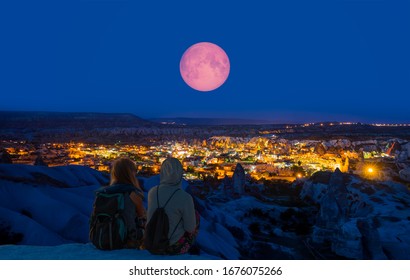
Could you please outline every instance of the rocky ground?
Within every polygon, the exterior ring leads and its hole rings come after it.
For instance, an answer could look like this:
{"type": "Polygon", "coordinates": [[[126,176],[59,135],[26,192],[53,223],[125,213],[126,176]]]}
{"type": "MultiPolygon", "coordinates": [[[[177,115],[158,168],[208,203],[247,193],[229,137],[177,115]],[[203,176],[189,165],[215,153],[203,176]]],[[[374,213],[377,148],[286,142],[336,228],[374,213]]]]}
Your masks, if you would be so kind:
{"type": "MultiPolygon", "coordinates": [[[[270,182],[266,185],[257,185],[243,181],[243,188],[238,187],[238,183],[225,181],[225,185],[196,187],[185,181],[182,188],[194,195],[195,206],[201,215],[200,233],[197,240],[197,254],[213,258],[234,259],[410,259],[410,194],[407,186],[392,182],[383,182],[371,181],[335,170],[335,172],[318,172],[308,179],[296,181],[292,184],[270,182]]],[[[107,176],[87,167],[75,166],[53,167],[0,164],[0,230],[1,244],[35,245],[57,246],[70,243],[88,244],[88,218],[91,212],[95,189],[109,182],[107,176]]],[[[140,178],[146,192],[160,182],[158,175],[148,178],[140,178]]]]}

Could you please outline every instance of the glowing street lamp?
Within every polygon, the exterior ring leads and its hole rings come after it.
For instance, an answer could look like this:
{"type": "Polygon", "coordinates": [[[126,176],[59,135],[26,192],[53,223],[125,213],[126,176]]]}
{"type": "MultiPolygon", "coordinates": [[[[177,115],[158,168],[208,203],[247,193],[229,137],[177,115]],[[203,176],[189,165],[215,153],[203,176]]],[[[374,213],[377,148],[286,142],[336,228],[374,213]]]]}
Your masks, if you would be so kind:
{"type": "Polygon", "coordinates": [[[377,171],[375,167],[371,166],[367,166],[364,170],[364,171],[368,178],[376,178],[377,176],[377,171]]]}

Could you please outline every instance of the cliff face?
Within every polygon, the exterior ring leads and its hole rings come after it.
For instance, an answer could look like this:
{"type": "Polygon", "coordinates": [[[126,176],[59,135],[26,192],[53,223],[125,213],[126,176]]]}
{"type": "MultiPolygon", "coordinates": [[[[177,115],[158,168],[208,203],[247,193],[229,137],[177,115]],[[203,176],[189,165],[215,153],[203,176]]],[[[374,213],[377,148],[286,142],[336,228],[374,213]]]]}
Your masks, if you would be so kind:
{"type": "Polygon", "coordinates": [[[344,174],[337,170],[333,173],[329,172],[319,172],[313,175],[311,179],[304,183],[300,196],[303,200],[317,205],[319,209],[313,229],[311,239],[319,248],[330,244],[332,251],[336,254],[347,258],[356,259],[406,259],[410,257],[410,193],[405,186],[391,182],[383,182],[365,181],[355,176],[344,174]]]}
{"type": "Polygon", "coordinates": [[[81,166],[68,166],[51,168],[43,166],[34,166],[13,164],[13,165],[0,164],[0,231],[3,236],[2,243],[41,245],[58,245],[66,243],[88,243],[88,221],[92,209],[93,191],[107,183],[109,179],[101,173],[90,168],[81,166]]]}

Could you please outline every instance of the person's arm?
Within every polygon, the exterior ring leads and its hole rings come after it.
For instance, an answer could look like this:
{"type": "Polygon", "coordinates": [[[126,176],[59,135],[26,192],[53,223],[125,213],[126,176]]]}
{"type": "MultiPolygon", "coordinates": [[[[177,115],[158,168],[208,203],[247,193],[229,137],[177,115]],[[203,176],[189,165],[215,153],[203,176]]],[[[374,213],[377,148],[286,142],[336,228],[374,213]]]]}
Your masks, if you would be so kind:
{"type": "Polygon", "coordinates": [[[153,189],[155,188],[155,187],[151,189],[148,193],[148,202],[147,209],[148,207],[147,212],[147,221],[149,220],[154,212],[154,204],[153,206],[154,199],[153,197],[154,193],[153,189]]]}
{"type": "Polygon", "coordinates": [[[194,205],[192,197],[189,195],[186,203],[183,209],[183,222],[184,230],[190,233],[192,233],[195,231],[196,225],[196,218],[194,205]]]}
{"type": "Polygon", "coordinates": [[[143,201],[141,196],[137,195],[135,192],[131,192],[130,197],[132,201],[136,207],[137,218],[138,217],[147,219],[146,218],[146,211],[143,205],[143,201]]]}

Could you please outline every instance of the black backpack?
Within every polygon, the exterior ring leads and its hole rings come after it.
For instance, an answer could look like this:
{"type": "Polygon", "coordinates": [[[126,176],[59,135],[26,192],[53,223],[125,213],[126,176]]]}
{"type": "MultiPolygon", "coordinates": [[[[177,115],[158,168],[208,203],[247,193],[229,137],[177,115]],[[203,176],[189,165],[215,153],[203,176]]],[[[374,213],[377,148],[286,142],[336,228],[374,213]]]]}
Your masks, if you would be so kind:
{"type": "Polygon", "coordinates": [[[93,211],[90,220],[90,225],[89,236],[90,240],[98,249],[109,250],[127,248],[127,244],[138,244],[138,242],[142,237],[143,232],[137,228],[137,219],[135,207],[129,196],[131,191],[117,192],[110,192],[110,187],[97,192],[93,207],[93,211]]]}
{"type": "MultiPolygon", "coordinates": [[[[157,203],[158,207],[153,214],[150,220],[147,224],[145,229],[144,244],[145,248],[152,254],[166,254],[166,250],[170,244],[169,243],[168,232],[169,234],[169,220],[168,216],[165,211],[165,207],[174,195],[179,189],[175,190],[167,201],[162,208],[160,207],[159,200],[159,185],[157,188],[157,203]]],[[[182,217],[172,232],[171,237],[175,232],[178,226],[182,219],[182,217]]]]}

